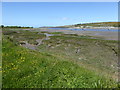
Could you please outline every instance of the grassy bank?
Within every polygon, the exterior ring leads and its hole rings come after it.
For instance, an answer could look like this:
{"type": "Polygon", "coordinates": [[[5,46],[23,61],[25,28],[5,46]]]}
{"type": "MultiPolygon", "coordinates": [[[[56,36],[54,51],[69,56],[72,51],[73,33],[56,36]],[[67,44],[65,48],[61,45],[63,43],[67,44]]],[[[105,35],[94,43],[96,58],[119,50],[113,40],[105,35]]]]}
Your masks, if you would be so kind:
{"type": "MultiPolygon", "coordinates": [[[[3,76],[3,88],[112,88],[117,87],[117,83],[112,79],[108,78],[110,77],[105,77],[97,72],[92,70],[85,67],[78,61],[78,63],[74,62],[74,61],[80,53],[80,52],[73,54],[75,46],[80,47],[78,46],[84,47],[85,51],[82,51],[84,55],[85,53],[86,57],[90,57],[84,52],[88,49],[87,45],[88,42],[90,47],[95,42],[95,40],[91,39],[90,40],[87,39],[90,37],[83,37],[82,35],[82,39],[80,36],[74,35],[70,38],[71,35],[66,35],[62,34],[61,36],[51,36],[51,39],[47,40],[45,40],[43,44],[39,46],[38,51],[36,50],[30,50],[23,47],[15,43],[19,42],[20,38],[23,38],[25,40],[29,40],[26,36],[25,39],[24,36],[29,35],[32,37],[39,37],[37,36],[43,37],[42,34],[36,35],[32,32],[24,31],[18,33],[5,34],[5,32],[4,31],[3,39],[2,52],[3,50],[2,56],[3,64],[2,68],[3,76]],[[58,44],[60,44],[60,46],[56,47],[54,47],[58,44]],[[64,48],[68,47],[69,45],[69,49],[67,50],[64,48]],[[11,37],[16,37],[14,36],[18,36],[18,38],[13,38],[11,37]],[[20,36],[24,33],[23,37],[20,36]],[[65,53],[71,55],[65,55],[65,53]],[[48,48],[48,44],[50,44],[49,46],[48,48]],[[85,41],[85,40],[89,40],[88,41],[85,41]],[[15,34],[20,34],[18,35],[15,34]],[[78,44],[80,43],[81,45],[78,44]],[[75,58],[74,60],[72,59],[75,58]]],[[[89,56],[92,58],[89,58],[93,63],[93,65],[95,64],[96,60],[92,60],[93,57],[89,56]]],[[[100,43],[104,44],[107,41],[101,41],[100,43]]],[[[111,45],[114,45],[115,41],[114,42],[113,40],[111,45]]],[[[86,63],[91,62],[86,60],[86,63]]],[[[88,64],[82,63],[86,66],[88,64]]],[[[111,42],[112,41],[108,41],[108,43],[111,42]]],[[[108,61],[107,61],[105,62],[110,62],[108,61]]],[[[7,33],[9,32],[8,30],[7,33]]],[[[108,50],[107,48],[106,51],[108,50]]]]}
{"type": "Polygon", "coordinates": [[[120,27],[120,22],[94,22],[92,23],[87,23],[79,24],[71,25],[59,26],[60,28],[69,27],[67,28],[72,27],[81,27],[81,26],[85,28],[86,27],[120,27]]]}
{"type": "Polygon", "coordinates": [[[105,40],[95,39],[91,39],[94,37],[88,36],[82,36],[72,35],[66,34],[68,35],[63,34],[65,35],[57,36],[51,36],[51,39],[47,40],[45,40],[43,44],[39,46],[39,51],[41,52],[45,52],[50,53],[57,56],[66,58],[67,59],[71,60],[75,62],[79,65],[81,66],[81,65],[86,68],[88,68],[101,73],[102,74],[106,75],[107,77],[109,76],[117,79],[118,69],[118,42],[116,41],[105,40]]]}

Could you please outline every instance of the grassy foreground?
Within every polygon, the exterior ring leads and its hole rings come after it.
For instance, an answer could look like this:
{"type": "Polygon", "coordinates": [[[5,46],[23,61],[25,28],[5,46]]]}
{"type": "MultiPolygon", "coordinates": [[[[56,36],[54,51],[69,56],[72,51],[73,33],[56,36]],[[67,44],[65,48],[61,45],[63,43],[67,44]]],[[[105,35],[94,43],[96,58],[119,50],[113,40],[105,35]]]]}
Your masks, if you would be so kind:
{"type": "Polygon", "coordinates": [[[56,56],[50,54],[37,52],[38,51],[33,51],[22,47],[17,45],[12,42],[5,36],[3,36],[3,44],[2,48],[3,54],[2,52],[3,59],[2,57],[3,63],[3,68],[2,66],[3,74],[3,88],[112,88],[117,87],[117,85],[114,81],[98,75],[98,74],[94,72],[79,66],[71,61],[67,60],[64,60],[64,58],[59,58],[56,56]]]}

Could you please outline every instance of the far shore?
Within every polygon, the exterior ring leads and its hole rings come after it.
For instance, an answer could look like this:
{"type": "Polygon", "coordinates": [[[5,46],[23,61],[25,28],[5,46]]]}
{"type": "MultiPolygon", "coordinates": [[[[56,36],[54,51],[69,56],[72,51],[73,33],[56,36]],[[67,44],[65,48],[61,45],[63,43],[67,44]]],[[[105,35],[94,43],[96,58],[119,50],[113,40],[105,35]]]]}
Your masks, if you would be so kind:
{"type": "MultiPolygon", "coordinates": [[[[66,28],[77,29],[105,29],[114,30],[118,30],[120,28],[118,27],[83,27],[85,28],[77,27],[43,27],[44,28],[64,28],[62,29],[66,28]]],[[[42,28],[42,27],[41,27],[41,28],[42,28]]]]}
{"type": "MultiPolygon", "coordinates": [[[[79,29],[105,29],[114,30],[118,30],[118,27],[110,28],[97,27],[93,27],[91,28],[76,28],[79,29]]],[[[74,28],[74,27],[73,26],[73,28],[74,28]]]]}

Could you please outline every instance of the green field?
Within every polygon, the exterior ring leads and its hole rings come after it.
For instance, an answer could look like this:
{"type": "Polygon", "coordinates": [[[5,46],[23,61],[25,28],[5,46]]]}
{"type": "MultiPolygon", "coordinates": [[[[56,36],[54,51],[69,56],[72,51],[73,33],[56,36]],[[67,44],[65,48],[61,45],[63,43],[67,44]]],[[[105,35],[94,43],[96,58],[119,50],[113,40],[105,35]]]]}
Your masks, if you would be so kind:
{"type": "Polygon", "coordinates": [[[96,39],[95,37],[89,36],[81,36],[74,34],[64,34],[60,32],[59,33],[53,32],[55,33],[48,33],[50,34],[54,34],[54,36],[49,36],[50,39],[44,40],[42,42],[39,46],[37,41],[35,40],[39,39],[43,39],[47,37],[43,34],[47,32],[40,32],[42,31],[36,32],[28,31],[17,29],[16,30],[12,29],[13,30],[7,29],[3,29],[2,51],[2,82],[3,88],[117,88],[118,86],[117,78],[118,70],[118,65],[117,67],[118,59],[118,43],[117,41],[107,40],[96,39]],[[26,41],[33,46],[38,46],[33,50],[24,47],[20,45],[22,41],[26,41]]]}
{"type": "Polygon", "coordinates": [[[79,27],[83,26],[85,29],[86,26],[97,27],[120,27],[120,22],[94,22],[92,23],[84,23],[72,25],[58,26],[59,27],[64,28],[65,27],[69,27],[67,28],[72,27],[79,27]]]}
{"type": "Polygon", "coordinates": [[[103,26],[102,27],[112,26],[113,27],[120,27],[120,22],[98,22],[96,23],[89,23],[81,24],[77,24],[74,26],[78,26],[78,27],[82,25],[83,26],[88,26],[99,27],[103,26]]]}

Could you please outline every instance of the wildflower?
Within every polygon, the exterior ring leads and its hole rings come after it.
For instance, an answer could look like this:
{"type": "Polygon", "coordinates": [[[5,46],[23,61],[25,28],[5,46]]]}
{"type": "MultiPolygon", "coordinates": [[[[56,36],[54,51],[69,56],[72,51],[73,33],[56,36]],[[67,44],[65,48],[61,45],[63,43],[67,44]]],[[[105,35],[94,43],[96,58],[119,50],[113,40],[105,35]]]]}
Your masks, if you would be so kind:
{"type": "Polygon", "coordinates": [[[21,61],[24,62],[24,60],[21,61]]]}
{"type": "Polygon", "coordinates": [[[12,67],[12,70],[16,70],[17,68],[18,67],[14,67],[13,69],[12,67]]]}
{"type": "Polygon", "coordinates": [[[11,65],[14,65],[12,62],[11,65]]]}

